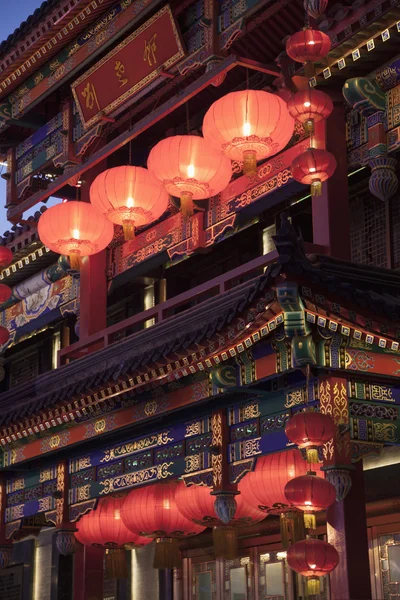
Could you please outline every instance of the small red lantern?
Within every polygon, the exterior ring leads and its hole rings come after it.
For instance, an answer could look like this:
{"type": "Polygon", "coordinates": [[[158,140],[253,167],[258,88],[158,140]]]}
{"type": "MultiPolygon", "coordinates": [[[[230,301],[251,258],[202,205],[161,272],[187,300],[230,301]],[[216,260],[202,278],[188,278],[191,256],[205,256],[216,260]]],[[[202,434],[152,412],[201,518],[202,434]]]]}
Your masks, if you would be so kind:
{"type": "Polygon", "coordinates": [[[148,168],[164,185],[166,190],[172,195],[180,198],[182,214],[186,217],[192,216],[194,208],[192,200],[204,200],[218,194],[228,186],[232,175],[231,163],[221,152],[212,147],[210,143],[200,136],[188,135],[184,136],[173,136],[162,140],[153,147],[148,158],[148,168]]]}
{"type": "Polygon", "coordinates": [[[314,130],[314,123],[318,122],[329,117],[333,109],[333,103],[329,96],[323,92],[314,88],[309,87],[305,90],[299,91],[292,95],[288,102],[288,110],[292,117],[302,124],[306,132],[312,133],[314,130]]]}
{"type": "Polygon", "coordinates": [[[183,515],[188,519],[199,525],[213,528],[214,546],[216,556],[230,560],[232,560],[237,557],[237,533],[236,529],[245,526],[262,521],[266,517],[265,513],[253,505],[247,503],[241,494],[235,495],[236,505],[236,510],[234,518],[226,524],[221,521],[217,516],[214,508],[215,496],[211,494],[210,488],[197,485],[187,486],[182,482],[178,485],[175,498],[178,508],[183,515]]]}
{"type": "Polygon", "coordinates": [[[8,266],[12,261],[13,257],[13,255],[11,251],[8,247],[4,246],[0,246],[0,268],[4,268],[8,266]]]}
{"type": "Polygon", "coordinates": [[[0,326],[0,346],[2,346],[6,344],[9,340],[10,338],[10,334],[8,329],[2,326],[0,326]]]}
{"type": "Polygon", "coordinates": [[[337,164],[335,157],[331,153],[324,149],[309,148],[309,149],[297,156],[293,161],[291,167],[292,177],[297,181],[303,184],[311,186],[311,196],[317,196],[321,195],[322,189],[322,183],[332,176],[336,169],[337,164]]]}
{"type": "Polygon", "coordinates": [[[312,63],[318,62],[327,56],[331,49],[331,42],[328,35],[318,30],[307,27],[291,36],[286,43],[286,51],[289,57],[294,61],[306,64],[306,75],[310,77],[313,73],[313,68],[312,63]]]}
{"type": "Polygon", "coordinates": [[[324,541],[313,538],[308,539],[297,542],[288,549],[287,556],[288,565],[296,572],[308,578],[307,585],[307,589],[308,595],[315,595],[320,593],[320,583],[318,578],[327,575],[335,569],[339,562],[339,555],[334,546],[324,541]]]}
{"type": "Polygon", "coordinates": [[[10,298],[12,294],[12,291],[10,287],[5,284],[0,283],[0,304],[7,302],[10,298]]]}
{"type": "Polygon", "coordinates": [[[323,445],[332,439],[335,435],[335,425],[330,416],[319,412],[303,411],[297,413],[289,419],[285,428],[285,432],[289,440],[297,445],[300,449],[306,449],[307,459],[310,464],[318,463],[318,447],[323,445]]]}
{"type": "Polygon", "coordinates": [[[317,19],[325,12],[328,5],[328,0],[304,0],[304,7],[309,16],[315,19],[317,19]]]}
{"type": "Polygon", "coordinates": [[[126,497],[122,512],[122,518],[124,523],[129,529],[137,534],[156,539],[156,546],[154,560],[154,568],[161,569],[179,567],[181,562],[178,539],[197,534],[203,531],[205,527],[195,524],[182,515],[177,506],[175,498],[178,482],[172,481],[167,483],[158,483],[134,489],[126,497]]]}
{"type": "Polygon", "coordinates": [[[307,529],[316,529],[316,520],[315,513],[326,509],[336,501],[336,491],[334,487],[328,480],[318,477],[311,472],[306,475],[300,476],[290,480],[286,485],[284,491],[287,502],[304,512],[304,524],[307,529]]]}
{"type": "Polygon", "coordinates": [[[125,240],[130,240],[134,238],[134,228],[147,225],[157,220],[168,209],[169,196],[162,184],[147,169],[133,166],[121,166],[106,170],[98,175],[91,185],[90,192],[90,200],[92,205],[112,222],[123,227],[125,240]]]}

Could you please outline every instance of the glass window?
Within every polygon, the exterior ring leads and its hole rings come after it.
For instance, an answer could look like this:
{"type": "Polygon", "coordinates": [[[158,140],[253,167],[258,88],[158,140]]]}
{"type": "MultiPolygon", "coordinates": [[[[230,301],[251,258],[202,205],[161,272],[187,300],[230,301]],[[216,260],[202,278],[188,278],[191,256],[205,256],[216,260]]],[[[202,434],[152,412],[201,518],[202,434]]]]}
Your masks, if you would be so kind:
{"type": "Polygon", "coordinates": [[[230,568],[230,578],[231,600],[247,600],[247,595],[246,572],[246,568],[244,567],[230,568]]]}
{"type": "Polygon", "coordinates": [[[281,562],[276,562],[274,563],[269,563],[265,564],[266,591],[267,597],[272,596],[284,596],[284,590],[283,571],[281,562]]]}
{"type": "Polygon", "coordinates": [[[388,550],[389,572],[389,579],[391,583],[396,583],[400,582],[400,545],[388,545],[387,550],[388,550]]]}
{"type": "Polygon", "coordinates": [[[196,593],[197,600],[212,600],[212,579],[211,572],[207,571],[209,572],[198,573],[196,577],[196,588],[197,595],[196,593]]]}

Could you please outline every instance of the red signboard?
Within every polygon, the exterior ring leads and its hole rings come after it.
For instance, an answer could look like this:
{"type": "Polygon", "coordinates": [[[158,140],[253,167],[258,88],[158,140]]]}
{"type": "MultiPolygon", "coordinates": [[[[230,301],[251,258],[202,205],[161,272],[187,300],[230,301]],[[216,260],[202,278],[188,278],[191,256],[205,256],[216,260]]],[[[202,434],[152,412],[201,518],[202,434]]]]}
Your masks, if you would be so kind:
{"type": "Polygon", "coordinates": [[[76,81],[72,86],[72,91],[86,129],[91,126],[103,116],[110,113],[154,79],[184,56],[184,50],[170,9],[167,5],[157,13],[76,81]]]}

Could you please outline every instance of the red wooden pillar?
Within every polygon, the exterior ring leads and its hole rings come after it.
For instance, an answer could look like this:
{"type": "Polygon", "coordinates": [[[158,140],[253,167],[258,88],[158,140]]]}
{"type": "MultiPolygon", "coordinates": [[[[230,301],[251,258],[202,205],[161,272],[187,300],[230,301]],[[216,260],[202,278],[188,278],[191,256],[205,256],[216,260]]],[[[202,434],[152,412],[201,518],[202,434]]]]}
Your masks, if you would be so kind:
{"type": "Polygon", "coordinates": [[[370,582],[366,511],[362,462],[358,462],[355,469],[351,464],[351,445],[350,434],[348,430],[349,417],[347,385],[346,378],[328,376],[319,378],[319,392],[321,412],[329,414],[334,421],[337,427],[335,438],[323,447],[324,463],[328,478],[336,472],[351,479],[351,489],[342,502],[336,502],[327,510],[327,530],[328,542],[335,546],[339,554],[339,563],[335,570],[330,574],[331,600],[368,600],[372,599],[370,582]]]}
{"type": "Polygon", "coordinates": [[[313,242],[317,244],[329,247],[329,255],[349,261],[351,257],[350,240],[350,213],[349,204],[346,130],[345,109],[342,95],[336,97],[332,95],[334,110],[328,119],[316,124],[314,144],[317,148],[325,148],[335,156],[337,163],[337,168],[334,174],[322,187],[322,196],[312,198],[313,242]]]}
{"type": "MultiPolygon", "coordinates": [[[[106,250],[97,254],[83,259],[80,274],[80,340],[84,340],[88,337],[106,328],[107,322],[107,281],[106,272],[107,264],[106,260],[107,254],[106,250]]],[[[90,186],[95,177],[107,167],[104,161],[89,171],[84,174],[84,181],[81,190],[81,201],[89,201],[89,194],[90,186]]]]}
{"type": "Polygon", "coordinates": [[[103,600],[103,568],[104,550],[101,548],[88,547],[78,544],[74,557],[74,600],[103,600]]]}

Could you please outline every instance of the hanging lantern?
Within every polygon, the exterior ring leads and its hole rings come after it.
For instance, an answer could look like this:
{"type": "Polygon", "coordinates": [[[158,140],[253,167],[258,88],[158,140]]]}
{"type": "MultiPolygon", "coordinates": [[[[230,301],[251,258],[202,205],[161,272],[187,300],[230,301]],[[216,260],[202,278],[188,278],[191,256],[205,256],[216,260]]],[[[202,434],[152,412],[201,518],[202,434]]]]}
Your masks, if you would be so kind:
{"type": "Polygon", "coordinates": [[[106,548],[106,571],[107,577],[111,579],[126,578],[127,576],[126,557],[124,547],[126,544],[130,547],[140,547],[146,545],[152,541],[147,538],[141,537],[135,534],[124,525],[122,518],[122,510],[124,498],[118,497],[100,498],[97,508],[83,516],[77,524],[77,530],[74,536],[84,545],[91,545],[106,548]]]}
{"type": "Polygon", "coordinates": [[[257,161],[275,155],[285,147],[293,135],[294,124],[293,119],[290,115],[285,101],[277,95],[259,90],[246,90],[227,94],[213,103],[205,115],[203,123],[203,135],[214,147],[220,149],[231,159],[239,162],[243,161],[243,171],[247,176],[256,174],[257,161]]]}
{"type": "Polygon", "coordinates": [[[315,513],[326,509],[335,502],[336,496],[336,491],[333,485],[328,481],[317,476],[313,473],[308,473],[307,475],[303,475],[290,480],[286,485],[284,491],[287,502],[304,512],[304,524],[307,529],[316,529],[316,520],[315,513]]]}
{"type": "Polygon", "coordinates": [[[12,262],[13,256],[13,255],[11,251],[8,247],[4,246],[0,246],[0,268],[4,268],[8,266],[12,262]]]}
{"type": "Polygon", "coordinates": [[[291,116],[303,125],[306,132],[310,133],[314,133],[314,123],[318,122],[329,117],[333,109],[333,103],[329,96],[325,93],[314,88],[309,87],[305,90],[299,91],[292,95],[288,102],[288,109],[291,116]]]}
{"type": "Polygon", "coordinates": [[[293,161],[291,167],[292,177],[297,181],[303,184],[311,186],[311,196],[319,196],[322,192],[322,183],[332,176],[336,169],[337,164],[335,157],[331,153],[324,149],[309,148],[309,149],[297,156],[293,161]]]}
{"type": "Polygon", "coordinates": [[[287,548],[290,540],[295,541],[304,537],[303,515],[287,500],[284,491],[286,485],[292,478],[307,474],[307,465],[298,449],[291,449],[284,452],[271,454],[258,458],[254,471],[247,474],[239,483],[238,488],[244,503],[262,510],[265,514],[280,515],[281,538],[284,547],[287,548]]]}
{"type": "Polygon", "coordinates": [[[262,521],[266,515],[258,508],[247,503],[241,494],[235,495],[236,505],[236,510],[233,518],[224,523],[217,515],[215,507],[215,497],[211,492],[210,488],[204,486],[192,485],[188,487],[181,481],[177,487],[175,498],[178,508],[184,517],[198,525],[213,528],[213,535],[215,555],[228,560],[232,560],[236,558],[238,554],[237,541],[237,529],[248,525],[262,521]]]}
{"type": "Polygon", "coordinates": [[[38,228],[39,237],[43,244],[55,252],[69,256],[71,269],[79,269],[81,258],[95,254],[106,248],[113,238],[113,225],[89,203],[83,202],[71,201],[58,204],[45,211],[39,219],[38,228]]]}
{"type": "Polygon", "coordinates": [[[57,532],[56,541],[56,546],[60,554],[67,556],[71,555],[75,553],[76,545],[76,538],[73,530],[61,530],[57,532]]]}
{"type": "Polygon", "coordinates": [[[318,462],[318,447],[322,446],[329,441],[335,436],[335,425],[330,416],[319,412],[309,411],[303,411],[297,413],[289,419],[285,428],[285,432],[289,440],[294,443],[301,449],[306,449],[307,460],[310,464],[314,464],[318,462]]]}
{"type": "Polygon", "coordinates": [[[328,55],[331,49],[331,42],[329,36],[321,31],[307,27],[291,36],[286,43],[286,52],[291,59],[297,62],[304,63],[305,67],[306,76],[311,77],[314,73],[313,63],[319,62],[328,55]]]}
{"type": "Polygon", "coordinates": [[[7,328],[0,326],[0,346],[4,346],[9,340],[10,338],[10,334],[7,328]]]}
{"type": "Polygon", "coordinates": [[[12,290],[11,289],[8,285],[0,283],[0,304],[7,302],[10,298],[12,294],[12,290]]]}
{"type": "Polygon", "coordinates": [[[122,518],[125,525],[132,531],[140,535],[155,538],[156,542],[154,561],[154,568],[160,569],[171,568],[180,568],[181,560],[178,542],[181,538],[194,535],[203,531],[205,527],[195,524],[188,519],[179,511],[176,500],[176,492],[178,488],[178,482],[172,481],[167,483],[158,483],[134,489],[127,495],[122,512],[122,518]]]}
{"type": "Polygon", "coordinates": [[[150,152],[147,165],[149,170],[164,184],[166,190],[172,195],[180,198],[182,213],[186,218],[193,214],[193,200],[204,200],[218,194],[228,185],[232,175],[232,171],[230,161],[208,143],[203,137],[188,135],[186,136],[173,136],[160,141],[150,152]]]}
{"type": "Polygon", "coordinates": [[[339,562],[339,555],[334,546],[324,541],[313,538],[308,539],[297,542],[288,549],[287,556],[288,565],[296,572],[308,578],[307,585],[307,591],[308,595],[318,595],[320,591],[320,583],[318,578],[327,575],[335,569],[339,562]]]}
{"type": "Polygon", "coordinates": [[[144,168],[132,166],[121,166],[106,170],[98,175],[91,185],[90,192],[90,200],[95,209],[102,213],[113,223],[123,227],[125,240],[133,239],[135,227],[139,227],[150,224],[160,218],[167,209],[169,200],[169,196],[165,189],[154,175],[144,168]]]}
{"type": "Polygon", "coordinates": [[[328,4],[328,0],[304,0],[304,7],[309,16],[316,19],[323,15],[327,8],[328,4]]]}

